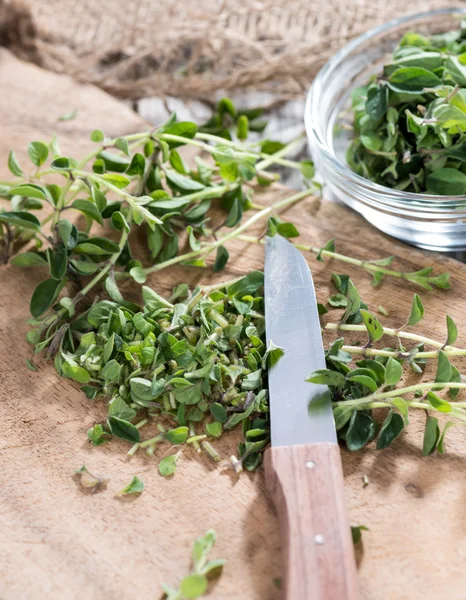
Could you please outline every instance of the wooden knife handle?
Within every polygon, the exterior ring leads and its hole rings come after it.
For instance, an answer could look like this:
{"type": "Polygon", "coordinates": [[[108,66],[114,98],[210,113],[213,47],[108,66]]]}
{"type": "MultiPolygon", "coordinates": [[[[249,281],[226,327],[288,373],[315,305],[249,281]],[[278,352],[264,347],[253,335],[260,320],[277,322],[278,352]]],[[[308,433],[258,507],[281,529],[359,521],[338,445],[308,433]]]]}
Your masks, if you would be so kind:
{"type": "Polygon", "coordinates": [[[339,445],[331,443],[317,443],[308,445],[280,446],[269,448],[265,454],[265,469],[267,486],[273,497],[279,515],[285,564],[283,587],[285,600],[354,600],[358,599],[356,566],[350,526],[348,521],[344,495],[344,484],[339,445]]]}

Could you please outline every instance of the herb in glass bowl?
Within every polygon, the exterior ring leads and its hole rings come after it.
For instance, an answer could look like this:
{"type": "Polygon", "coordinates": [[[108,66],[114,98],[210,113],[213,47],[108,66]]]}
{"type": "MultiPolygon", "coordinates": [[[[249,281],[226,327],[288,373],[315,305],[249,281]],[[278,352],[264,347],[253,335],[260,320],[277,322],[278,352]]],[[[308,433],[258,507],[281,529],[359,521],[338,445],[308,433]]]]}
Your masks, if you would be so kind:
{"type": "Polygon", "coordinates": [[[390,61],[384,65],[382,74],[373,76],[366,86],[353,90],[352,101],[354,138],[347,152],[347,163],[356,173],[381,185],[410,192],[443,195],[466,195],[466,24],[461,29],[427,37],[413,32],[405,34],[394,51],[390,61]]]}

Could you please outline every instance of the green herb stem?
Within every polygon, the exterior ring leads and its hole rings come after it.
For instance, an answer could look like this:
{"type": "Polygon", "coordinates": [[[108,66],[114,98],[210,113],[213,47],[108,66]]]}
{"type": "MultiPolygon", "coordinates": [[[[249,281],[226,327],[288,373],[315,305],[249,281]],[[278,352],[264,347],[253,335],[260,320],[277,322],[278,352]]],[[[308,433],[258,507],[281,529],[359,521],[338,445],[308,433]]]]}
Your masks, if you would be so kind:
{"type": "MultiPolygon", "coordinates": [[[[276,153],[270,154],[259,152],[250,155],[265,159],[256,165],[257,170],[265,169],[272,164],[279,164],[286,167],[297,169],[299,170],[301,166],[300,162],[281,158],[290,152],[302,143],[303,137],[301,136],[295,140],[294,140],[276,153]],[[299,144],[297,143],[299,139],[299,144]]],[[[202,139],[215,142],[216,143],[226,145],[244,153],[244,148],[240,145],[236,143],[211,134],[203,133],[197,133],[195,137],[198,139],[202,139]]]]}
{"type": "MultiPolygon", "coordinates": [[[[368,403],[375,401],[398,397],[418,391],[428,391],[434,389],[441,389],[445,388],[452,389],[466,389],[466,383],[454,382],[427,382],[382,392],[377,391],[367,396],[360,398],[334,402],[332,406],[341,406],[356,407],[363,404],[365,408],[368,403]]],[[[458,402],[453,404],[458,406],[458,402]]]]}
{"type": "MultiPolygon", "coordinates": [[[[408,356],[411,351],[402,352],[404,351],[396,351],[382,350],[371,348],[366,348],[359,346],[348,346],[344,345],[340,350],[353,354],[365,356],[373,356],[390,357],[399,359],[408,356]]],[[[415,352],[416,359],[424,359],[437,358],[440,350],[440,347],[438,351],[429,351],[415,352]]],[[[442,350],[446,356],[466,356],[466,349],[453,349],[449,350],[442,350]]]]}
{"type": "MultiPolygon", "coordinates": [[[[419,343],[423,343],[443,350],[447,352],[450,351],[456,351],[459,349],[452,346],[446,346],[442,343],[427,337],[409,332],[401,331],[397,329],[383,327],[383,333],[386,335],[403,339],[408,339],[419,343]]],[[[334,331],[341,331],[366,332],[367,330],[364,324],[359,325],[353,324],[327,323],[324,328],[325,330],[334,331]]]]}
{"type": "MultiPolygon", "coordinates": [[[[253,225],[258,221],[268,216],[272,213],[279,210],[290,206],[313,194],[311,189],[307,189],[282,200],[281,200],[261,210],[235,229],[223,237],[212,243],[205,244],[201,249],[183,254],[143,270],[147,274],[160,271],[166,268],[185,261],[204,256],[210,253],[227,242],[235,238],[239,238],[241,233],[253,225]]],[[[124,277],[127,275],[121,272],[120,277],[124,277]]]]}

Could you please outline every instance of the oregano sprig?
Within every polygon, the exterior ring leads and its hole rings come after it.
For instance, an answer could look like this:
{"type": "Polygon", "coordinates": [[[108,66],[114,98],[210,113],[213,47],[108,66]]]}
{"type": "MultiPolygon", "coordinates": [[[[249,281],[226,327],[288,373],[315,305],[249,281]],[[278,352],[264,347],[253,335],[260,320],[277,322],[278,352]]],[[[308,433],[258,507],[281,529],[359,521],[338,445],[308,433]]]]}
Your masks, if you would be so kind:
{"type": "MultiPolygon", "coordinates": [[[[423,447],[424,455],[433,452],[436,448],[442,453],[444,449],[446,431],[455,424],[466,423],[466,402],[457,400],[457,395],[466,385],[457,367],[450,362],[450,356],[466,356],[466,350],[452,347],[458,336],[458,328],[450,315],[446,316],[446,341],[442,342],[401,329],[385,328],[375,316],[366,308],[349,279],[344,307],[349,305],[351,295],[360,303],[352,314],[353,323],[327,323],[323,329],[330,331],[363,333],[368,337],[365,345],[346,345],[342,336],[330,344],[326,353],[326,368],[310,374],[308,381],[328,385],[332,391],[334,412],[337,429],[350,450],[358,450],[377,437],[377,449],[383,449],[390,445],[402,432],[409,422],[409,411],[414,410],[426,411],[427,416],[423,447]],[[429,359],[437,362],[435,378],[430,381],[421,380],[411,385],[402,385],[404,364],[421,377],[429,359]],[[373,344],[384,337],[393,337],[401,343],[398,348],[374,348],[373,344]],[[373,409],[387,409],[381,428],[373,413],[373,409]],[[448,414],[450,419],[441,433],[436,415],[448,414]],[[408,340],[416,344],[410,348],[400,345],[408,340]],[[448,400],[438,393],[447,389],[449,396],[448,400]],[[434,350],[424,351],[426,345],[432,346],[434,350]]],[[[406,326],[412,327],[418,324],[424,315],[424,308],[421,298],[415,293],[406,326]]],[[[340,285],[343,276],[339,276],[340,285]]]]}

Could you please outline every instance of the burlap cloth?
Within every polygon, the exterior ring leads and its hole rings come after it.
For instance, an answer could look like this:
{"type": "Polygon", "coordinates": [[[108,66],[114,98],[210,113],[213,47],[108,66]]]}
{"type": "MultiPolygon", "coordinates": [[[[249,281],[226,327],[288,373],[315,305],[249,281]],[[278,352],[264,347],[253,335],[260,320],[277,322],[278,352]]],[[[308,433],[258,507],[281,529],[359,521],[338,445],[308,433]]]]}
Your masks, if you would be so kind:
{"type": "Polygon", "coordinates": [[[288,97],[302,93],[323,62],[352,37],[375,25],[398,16],[463,3],[447,0],[296,0],[0,0],[0,43],[9,47],[18,55],[51,70],[68,73],[81,81],[92,82],[118,97],[135,100],[147,96],[164,95],[211,100],[219,89],[227,93],[242,87],[272,91],[288,97]]]}

